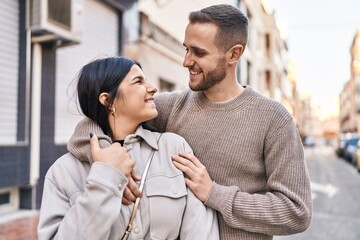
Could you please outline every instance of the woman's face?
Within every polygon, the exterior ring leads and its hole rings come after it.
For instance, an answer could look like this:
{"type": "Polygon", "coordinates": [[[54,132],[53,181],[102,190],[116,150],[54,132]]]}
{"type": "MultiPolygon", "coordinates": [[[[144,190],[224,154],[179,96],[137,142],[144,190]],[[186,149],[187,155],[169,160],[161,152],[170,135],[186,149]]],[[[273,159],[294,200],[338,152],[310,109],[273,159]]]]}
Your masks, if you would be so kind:
{"type": "Polygon", "coordinates": [[[140,67],[134,64],[124,79],[119,86],[118,93],[118,97],[115,99],[113,107],[115,107],[115,114],[120,117],[139,124],[145,121],[151,120],[156,117],[158,113],[155,106],[153,97],[157,90],[153,85],[146,81],[145,77],[140,67]]]}

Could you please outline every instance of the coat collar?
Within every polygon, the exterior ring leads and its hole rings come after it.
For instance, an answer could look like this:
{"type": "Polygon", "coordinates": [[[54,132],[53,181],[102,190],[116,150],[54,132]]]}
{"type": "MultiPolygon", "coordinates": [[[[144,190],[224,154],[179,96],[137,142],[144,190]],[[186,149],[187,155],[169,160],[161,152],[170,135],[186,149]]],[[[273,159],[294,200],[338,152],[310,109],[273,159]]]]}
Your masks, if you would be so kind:
{"type": "Polygon", "coordinates": [[[125,139],[124,144],[129,144],[137,142],[141,139],[145,141],[149,146],[156,150],[158,150],[158,145],[157,140],[154,133],[146,129],[145,129],[140,125],[137,129],[135,133],[133,134],[128,135],[125,139]]]}

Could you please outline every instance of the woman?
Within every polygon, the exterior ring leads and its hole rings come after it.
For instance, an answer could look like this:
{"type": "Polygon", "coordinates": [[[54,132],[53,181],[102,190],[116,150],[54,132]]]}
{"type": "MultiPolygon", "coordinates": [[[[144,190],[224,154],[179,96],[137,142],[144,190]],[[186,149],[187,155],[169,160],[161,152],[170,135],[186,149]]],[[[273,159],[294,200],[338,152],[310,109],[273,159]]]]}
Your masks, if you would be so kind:
{"type": "Polygon", "coordinates": [[[94,130],[100,127],[105,134],[105,138],[99,139],[95,136],[89,137],[88,129],[76,129],[68,144],[69,153],[61,157],[51,166],[46,174],[38,230],[39,239],[121,239],[125,232],[135,204],[122,206],[121,199],[129,177],[133,169],[139,174],[143,173],[146,163],[153,153],[152,161],[147,175],[139,207],[136,213],[129,239],[219,239],[216,215],[214,211],[205,207],[186,187],[183,174],[172,165],[171,156],[182,151],[193,152],[185,140],[176,134],[168,133],[159,134],[145,129],[141,123],[157,117],[157,111],[152,98],[158,89],[147,82],[139,64],[125,57],[112,57],[93,61],[83,67],[79,75],[77,88],[78,98],[82,112],[89,118],[84,121],[90,121],[94,130]]]}

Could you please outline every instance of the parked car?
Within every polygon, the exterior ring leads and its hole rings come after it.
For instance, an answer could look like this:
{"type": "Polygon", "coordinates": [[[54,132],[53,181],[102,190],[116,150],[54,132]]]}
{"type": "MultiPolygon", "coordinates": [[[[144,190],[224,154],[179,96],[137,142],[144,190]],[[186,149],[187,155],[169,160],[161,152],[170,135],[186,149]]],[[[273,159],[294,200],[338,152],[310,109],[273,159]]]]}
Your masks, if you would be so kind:
{"type": "Polygon", "coordinates": [[[344,157],[344,153],[346,142],[349,140],[350,136],[345,134],[341,134],[338,139],[336,151],[335,151],[338,157],[342,158],[344,157]]]}
{"type": "Polygon", "coordinates": [[[304,147],[314,147],[315,145],[315,141],[313,137],[309,136],[305,137],[305,138],[303,142],[304,147]]]}
{"type": "Polygon", "coordinates": [[[348,162],[353,165],[355,165],[357,161],[357,151],[359,142],[360,136],[353,136],[345,142],[345,145],[343,153],[343,158],[348,162]]]}
{"type": "Polygon", "coordinates": [[[355,154],[355,161],[354,165],[360,174],[360,141],[358,141],[358,142],[355,154]]]}

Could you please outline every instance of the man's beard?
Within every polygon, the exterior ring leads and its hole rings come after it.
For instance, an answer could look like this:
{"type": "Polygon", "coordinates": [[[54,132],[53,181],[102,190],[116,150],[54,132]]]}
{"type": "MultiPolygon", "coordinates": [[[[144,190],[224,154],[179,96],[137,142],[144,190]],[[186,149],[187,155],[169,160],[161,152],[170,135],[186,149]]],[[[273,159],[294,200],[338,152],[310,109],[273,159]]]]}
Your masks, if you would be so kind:
{"type": "Polygon", "coordinates": [[[225,57],[224,57],[220,59],[219,60],[215,69],[208,73],[198,85],[194,86],[190,86],[190,89],[194,91],[204,91],[221,82],[226,76],[226,64],[225,57]]]}

